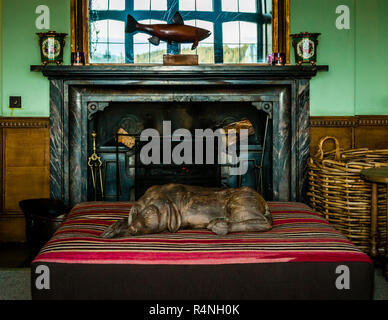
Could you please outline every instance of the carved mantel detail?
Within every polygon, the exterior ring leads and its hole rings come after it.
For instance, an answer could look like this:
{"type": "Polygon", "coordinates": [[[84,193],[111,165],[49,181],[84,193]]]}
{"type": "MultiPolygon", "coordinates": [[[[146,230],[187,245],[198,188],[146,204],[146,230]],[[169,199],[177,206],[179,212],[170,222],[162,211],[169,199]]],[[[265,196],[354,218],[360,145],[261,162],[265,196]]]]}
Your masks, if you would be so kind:
{"type": "Polygon", "coordinates": [[[269,119],[273,119],[273,103],[271,102],[255,102],[251,104],[259,111],[263,111],[267,113],[269,117],[269,119]]]}
{"type": "Polygon", "coordinates": [[[107,102],[89,102],[87,105],[88,114],[88,118],[90,121],[93,117],[93,115],[100,111],[104,111],[105,108],[109,106],[109,103],[107,102]]]}

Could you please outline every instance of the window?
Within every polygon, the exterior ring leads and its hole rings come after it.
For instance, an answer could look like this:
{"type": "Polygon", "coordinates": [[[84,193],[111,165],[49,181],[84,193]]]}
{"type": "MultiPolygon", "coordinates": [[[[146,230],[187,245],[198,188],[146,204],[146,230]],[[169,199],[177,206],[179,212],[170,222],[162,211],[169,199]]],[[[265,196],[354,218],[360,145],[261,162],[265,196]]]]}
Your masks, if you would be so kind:
{"type": "Polygon", "coordinates": [[[285,52],[288,64],[290,53],[289,32],[290,26],[289,22],[290,0],[71,0],[71,51],[85,51],[87,63],[159,63],[164,53],[193,53],[187,45],[169,45],[162,41],[160,46],[153,46],[148,43],[148,35],[142,38],[138,34],[132,35],[124,33],[127,15],[132,14],[138,21],[157,21],[163,23],[169,23],[176,11],[180,12],[186,24],[201,26],[212,31],[212,37],[202,41],[196,51],[201,63],[236,63],[265,62],[268,54],[272,52],[285,52]],[[233,32],[228,34],[232,28],[233,32]]]}
{"type": "Polygon", "coordinates": [[[108,20],[101,20],[90,23],[91,36],[90,39],[90,56],[92,61],[96,63],[125,63],[125,55],[124,57],[125,49],[125,23],[121,21],[106,19],[108,20]]]}
{"type": "Polygon", "coordinates": [[[192,53],[191,44],[174,44],[170,45],[162,41],[158,47],[149,43],[148,39],[150,36],[142,33],[130,34],[125,34],[125,25],[128,13],[142,23],[169,23],[176,11],[180,12],[186,24],[206,29],[212,32],[211,36],[200,43],[195,51],[199,56],[200,63],[256,63],[265,62],[267,55],[272,52],[272,0],[89,0],[89,57],[90,63],[162,63],[164,53],[192,53]]]}

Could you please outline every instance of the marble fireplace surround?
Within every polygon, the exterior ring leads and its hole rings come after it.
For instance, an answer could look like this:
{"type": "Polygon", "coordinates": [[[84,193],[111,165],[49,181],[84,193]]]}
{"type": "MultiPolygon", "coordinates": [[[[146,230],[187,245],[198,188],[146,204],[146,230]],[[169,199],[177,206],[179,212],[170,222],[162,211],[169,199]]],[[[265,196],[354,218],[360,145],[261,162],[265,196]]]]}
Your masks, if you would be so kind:
{"type": "Polygon", "coordinates": [[[255,65],[172,67],[151,65],[147,66],[31,66],[31,71],[42,72],[50,81],[50,185],[52,198],[61,199],[71,206],[87,200],[88,119],[95,113],[108,107],[110,102],[204,102],[208,101],[221,102],[251,102],[256,108],[269,114],[272,122],[272,168],[273,200],[286,201],[306,201],[307,173],[306,168],[309,152],[309,80],[320,71],[328,71],[328,66],[292,66],[276,67],[255,65]]]}

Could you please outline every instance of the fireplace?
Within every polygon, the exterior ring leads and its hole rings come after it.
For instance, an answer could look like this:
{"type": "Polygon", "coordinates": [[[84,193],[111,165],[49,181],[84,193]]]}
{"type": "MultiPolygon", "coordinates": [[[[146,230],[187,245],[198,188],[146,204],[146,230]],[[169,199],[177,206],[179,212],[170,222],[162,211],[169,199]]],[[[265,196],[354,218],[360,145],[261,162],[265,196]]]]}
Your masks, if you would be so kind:
{"type": "Polygon", "coordinates": [[[266,66],[206,66],[184,67],[142,66],[88,66],[84,67],[64,66],[32,66],[32,71],[40,71],[50,79],[50,103],[51,140],[50,145],[51,167],[51,197],[64,200],[69,206],[92,199],[90,174],[87,163],[92,150],[91,134],[94,129],[97,134],[97,150],[104,163],[105,200],[133,200],[140,196],[145,186],[157,182],[157,177],[163,183],[170,181],[193,183],[205,175],[209,179],[197,183],[230,186],[248,185],[261,191],[267,200],[294,201],[306,201],[306,164],[309,152],[309,80],[320,70],[327,70],[327,67],[297,66],[274,67],[266,66]],[[172,129],[184,128],[190,131],[202,128],[215,128],[242,119],[250,119],[255,129],[255,134],[249,137],[248,152],[249,169],[246,175],[232,177],[225,174],[225,168],[216,163],[208,167],[195,166],[149,167],[142,171],[136,164],[136,152],[116,143],[114,137],[119,127],[125,127],[127,132],[133,129],[135,134],[143,129],[152,128],[160,131],[164,121],[170,121],[172,129]],[[139,184],[135,189],[136,177],[139,184]]]}
{"type": "MultiPolygon", "coordinates": [[[[102,173],[103,187],[96,199],[95,194],[96,186],[89,175],[88,180],[88,200],[113,200],[122,201],[137,200],[150,186],[171,183],[177,183],[213,187],[229,187],[250,186],[268,198],[272,196],[272,165],[269,158],[271,153],[270,145],[272,130],[269,119],[271,114],[257,108],[256,103],[239,101],[229,102],[216,102],[204,92],[200,96],[202,101],[192,102],[111,102],[104,109],[89,115],[88,128],[97,134],[97,152],[102,158],[102,173]],[[252,126],[252,134],[248,137],[247,172],[240,176],[231,174],[230,169],[236,166],[219,156],[218,147],[221,142],[215,136],[211,142],[203,137],[194,138],[198,130],[202,133],[209,129],[212,135],[216,130],[241,121],[248,121],[252,126]],[[146,129],[156,130],[160,142],[157,148],[156,161],[150,164],[143,164],[139,153],[148,145],[149,141],[141,142],[140,135],[146,129]],[[179,147],[183,141],[170,141],[175,130],[186,130],[184,138],[185,142],[184,149],[179,147]],[[127,146],[118,139],[117,134],[122,129],[120,136],[135,138],[135,142],[127,146]],[[177,160],[173,160],[174,150],[182,151],[177,160]]],[[[89,134],[87,146],[92,146],[93,142],[89,134]]],[[[241,149],[237,142],[237,152],[241,149]]]]}

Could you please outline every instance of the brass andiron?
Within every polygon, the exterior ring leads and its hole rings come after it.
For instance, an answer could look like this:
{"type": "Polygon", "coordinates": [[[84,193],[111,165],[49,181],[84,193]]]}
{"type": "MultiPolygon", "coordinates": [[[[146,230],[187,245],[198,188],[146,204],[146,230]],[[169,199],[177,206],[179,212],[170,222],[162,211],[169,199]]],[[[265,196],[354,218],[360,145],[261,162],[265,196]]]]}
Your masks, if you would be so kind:
{"type": "Polygon", "coordinates": [[[95,131],[92,132],[93,144],[93,153],[88,159],[88,166],[90,167],[92,176],[92,180],[94,191],[94,200],[97,201],[97,179],[99,179],[100,188],[102,199],[103,201],[104,199],[104,192],[103,187],[102,174],[101,170],[102,164],[101,157],[98,156],[96,150],[96,137],[97,135],[95,131]]]}

